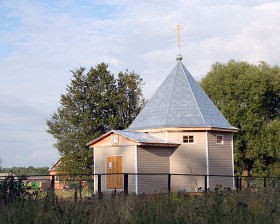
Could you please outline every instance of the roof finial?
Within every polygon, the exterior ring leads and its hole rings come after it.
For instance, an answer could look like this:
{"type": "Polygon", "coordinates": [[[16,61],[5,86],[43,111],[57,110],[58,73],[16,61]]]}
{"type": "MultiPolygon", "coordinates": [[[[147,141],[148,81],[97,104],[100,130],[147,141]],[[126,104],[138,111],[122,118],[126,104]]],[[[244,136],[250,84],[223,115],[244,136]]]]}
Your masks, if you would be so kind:
{"type": "Polygon", "coordinates": [[[180,25],[179,23],[176,27],[175,31],[177,31],[178,37],[177,36],[178,46],[178,54],[180,54],[180,43],[181,42],[180,35],[180,30],[181,30],[184,28],[180,26],[180,25]]]}
{"type": "Polygon", "coordinates": [[[180,30],[181,30],[184,28],[180,26],[180,25],[179,23],[176,27],[175,31],[177,31],[177,35],[178,47],[178,53],[176,57],[177,62],[178,61],[181,61],[182,59],[182,55],[180,53],[180,41],[181,43],[180,34],[180,30]]]}

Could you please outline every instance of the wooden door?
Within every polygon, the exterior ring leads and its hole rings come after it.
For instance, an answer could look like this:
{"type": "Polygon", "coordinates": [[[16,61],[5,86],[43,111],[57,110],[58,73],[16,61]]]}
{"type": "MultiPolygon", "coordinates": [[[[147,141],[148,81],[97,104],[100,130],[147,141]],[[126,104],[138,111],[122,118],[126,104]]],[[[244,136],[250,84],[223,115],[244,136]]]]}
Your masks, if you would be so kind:
{"type": "Polygon", "coordinates": [[[109,174],[113,174],[115,175],[106,175],[106,189],[123,189],[123,174],[114,174],[115,173],[123,173],[123,160],[122,156],[112,156],[110,157],[106,157],[106,173],[109,174]]]}

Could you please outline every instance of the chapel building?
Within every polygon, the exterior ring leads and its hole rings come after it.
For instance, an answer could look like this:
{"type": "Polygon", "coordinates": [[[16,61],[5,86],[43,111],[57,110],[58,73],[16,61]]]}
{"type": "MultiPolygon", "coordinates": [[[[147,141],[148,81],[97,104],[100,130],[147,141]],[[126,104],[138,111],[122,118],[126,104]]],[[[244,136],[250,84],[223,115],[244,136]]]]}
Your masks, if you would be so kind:
{"type": "MultiPolygon", "coordinates": [[[[138,194],[147,193],[166,192],[168,179],[167,173],[171,173],[171,190],[198,191],[204,188],[205,179],[202,175],[207,175],[207,188],[212,189],[218,186],[234,189],[234,177],[233,134],[239,130],[230,124],[191,75],[182,62],[182,55],[178,53],[176,65],[145,106],[130,126],[124,130],[113,130],[86,144],[93,150],[94,168],[94,174],[115,173],[129,173],[128,184],[128,191],[138,194]],[[210,176],[212,175],[224,175],[222,176],[210,176]],[[154,175],[145,175],[150,173],[154,175]]],[[[123,175],[108,175],[102,177],[101,185],[102,191],[123,190],[123,175]]],[[[98,185],[96,177],[94,187],[96,193],[98,185]]]]}

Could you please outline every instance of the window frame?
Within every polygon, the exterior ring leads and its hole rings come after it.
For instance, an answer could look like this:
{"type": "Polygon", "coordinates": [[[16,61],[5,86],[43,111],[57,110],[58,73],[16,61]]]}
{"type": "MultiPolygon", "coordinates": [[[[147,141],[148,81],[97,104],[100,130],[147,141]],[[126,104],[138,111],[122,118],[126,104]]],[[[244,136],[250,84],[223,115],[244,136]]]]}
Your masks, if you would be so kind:
{"type": "Polygon", "coordinates": [[[195,144],[195,135],[183,135],[182,138],[182,144],[195,144]],[[187,142],[184,142],[184,137],[187,137],[187,142]],[[193,140],[191,141],[193,142],[190,142],[190,138],[191,136],[193,140]]]}
{"type": "Polygon", "coordinates": [[[224,135],[216,135],[216,144],[224,144],[224,135]],[[218,138],[221,137],[221,142],[218,142],[218,138]]]}
{"type": "Polygon", "coordinates": [[[112,135],[112,145],[119,145],[119,135],[115,133],[113,134],[112,135]]]}

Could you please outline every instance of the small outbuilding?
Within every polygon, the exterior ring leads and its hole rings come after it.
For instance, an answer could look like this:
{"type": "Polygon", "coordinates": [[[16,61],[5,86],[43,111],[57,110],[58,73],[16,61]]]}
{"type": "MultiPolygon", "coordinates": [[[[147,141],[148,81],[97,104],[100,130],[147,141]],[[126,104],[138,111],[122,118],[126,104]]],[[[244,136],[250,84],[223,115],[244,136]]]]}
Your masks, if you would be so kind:
{"type": "MultiPolygon", "coordinates": [[[[214,188],[218,185],[232,189],[234,188],[234,178],[233,137],[233,133],[239,131],[229,123],[202,89],[182,63],[182,57],[179,53],[176,58],[177,64],[157,90],[130,126],[124,130],[113,130],[86,144],[93,150],[94,168],[95,174],[129,173],[128,184],[128,191],[137,194],[163,192],[167,191],[168,175],[163,174],[171,174],[171,188],[176,190],[197,191],[204,188],[205,177],[200,175],[207,175],[207,188],[214,188]],[[210,176],[212,175],[223,175],[221,176],[210,176]]],[[[103,175],[101,181],[101,191],[123,190],[124,182],[122,174],[115,175],[103,175]]],[[[94,191],[97,192],[98,183],[95,177],[94,191]]]]}
{"type": "Polygon", "coordinates": [[[50,176],[49,175],[50,181],[51,183],[52,179],[52,176],[55,176],[54,185],[54,189],[59,190],[60,190],[64,189],[65,183],[66,182],[62,180],[59,175],[60,173],[59,168],[61,164],[61,159],[62,158],[58,159],[52,167],[50,167],[48,171],[50,176]]]}

